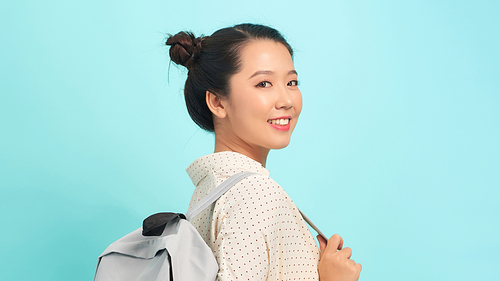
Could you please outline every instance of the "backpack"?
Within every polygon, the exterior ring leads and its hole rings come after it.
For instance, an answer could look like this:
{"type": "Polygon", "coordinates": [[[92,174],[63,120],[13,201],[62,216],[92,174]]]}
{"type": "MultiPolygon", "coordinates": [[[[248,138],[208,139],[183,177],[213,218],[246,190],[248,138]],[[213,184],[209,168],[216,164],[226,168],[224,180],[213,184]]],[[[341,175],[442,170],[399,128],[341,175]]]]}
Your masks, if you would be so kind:
{"type": "Polygon", "coordinates": [[[250,172],[241,172],[230,177],[208,194],[184,215],[180,213],[158,213],[150,216],[143,221],[143,227],[132,232],[113,243],[99,256],[94,281],[212,281],[216,279],[219,267],[210,247],[206,244],[189,220],[197,215],[203,210],[214,202],[228,190],[242,179],[256,173],[250,172]]]}

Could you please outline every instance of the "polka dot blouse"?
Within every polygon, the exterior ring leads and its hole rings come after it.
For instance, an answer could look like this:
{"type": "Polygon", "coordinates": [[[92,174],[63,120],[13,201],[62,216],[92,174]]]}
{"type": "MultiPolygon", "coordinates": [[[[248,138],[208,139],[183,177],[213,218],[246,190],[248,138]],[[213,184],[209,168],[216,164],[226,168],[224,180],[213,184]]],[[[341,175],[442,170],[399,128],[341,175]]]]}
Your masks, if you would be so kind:
{"type": "Polygon", "coordinates": [[[191,220],[192,223],[212,250],[219,264],[218,281],[251,280],[318,280],[317,268],[319,260],[319,251],[313,237],[293,202],[279,185],[269,177],[269,172],[258,162],[244,155],[234,152],[221,152],[204,156],[196,160],[186,169],[193,183],[196,187],[191,200],[189,208],[193,206],[218,185],[234,174],[243,171],[252,171],[260,174],[247,177],[234,186],[213,204],[191,220]]]}

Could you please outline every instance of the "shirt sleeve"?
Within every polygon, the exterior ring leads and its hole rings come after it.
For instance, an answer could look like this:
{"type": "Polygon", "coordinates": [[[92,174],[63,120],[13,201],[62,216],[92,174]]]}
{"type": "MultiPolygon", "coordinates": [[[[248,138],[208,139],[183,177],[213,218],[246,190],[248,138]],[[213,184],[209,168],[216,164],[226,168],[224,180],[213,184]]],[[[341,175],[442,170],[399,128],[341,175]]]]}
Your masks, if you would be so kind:
{"type": "Polygon", "coordinates": [[[213,239],[212,249],[219,265],[218,281],[253,280],[263,281],[292,280],[318,280],[317,268],[319,255],[317,247],[307,227],[300,216],[297,208],[280,186],[270,178],[262,175],[257,175],[243,180],[232,188],[217,201],[214,210],[212,223],[213,239]]]}
{"type": "Polygon", "coordinates": [[[216,248],[214,253],[219,265],[218,281],[249,280],[268,280],[269,268],[275,255],[270,253],[272,246],[269,242],[278,234],[279,230],[278,216],[275,215],[283,206],[283,196],[277,184],[271,184],[265,181],[262,176],[245,179],[231,189],[218,204],[222,205],[214,224],[216,248]]]}

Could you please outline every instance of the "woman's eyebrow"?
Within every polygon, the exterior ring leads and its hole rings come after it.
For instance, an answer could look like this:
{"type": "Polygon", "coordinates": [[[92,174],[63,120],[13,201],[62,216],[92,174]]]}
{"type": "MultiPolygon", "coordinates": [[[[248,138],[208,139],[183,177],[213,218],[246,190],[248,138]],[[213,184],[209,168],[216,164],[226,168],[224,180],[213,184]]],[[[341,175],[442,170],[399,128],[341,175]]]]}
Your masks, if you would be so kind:
{"type": "MultiPolygon", "coordinates": [[[[248,78],[249,79],[250,79],[258,75],[264,74],[269,75],[275,74],[273,73],[275,72],[268,70],[261,70],[257,71],[248,78]]],[[[297,70],[292,70],[288,72],[288,75],[294,74],[297,75],[299,74],[295,71],[297,70]]]]}

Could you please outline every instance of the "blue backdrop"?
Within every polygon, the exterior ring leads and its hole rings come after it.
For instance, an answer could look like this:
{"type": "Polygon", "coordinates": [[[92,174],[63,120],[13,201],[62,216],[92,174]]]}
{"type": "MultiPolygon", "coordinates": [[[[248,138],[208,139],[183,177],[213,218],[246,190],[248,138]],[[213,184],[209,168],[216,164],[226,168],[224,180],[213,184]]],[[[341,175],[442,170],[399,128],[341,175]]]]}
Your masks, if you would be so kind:
{"type": "Polygon", "coordinates": [[[198,157],[213,152],[213,136],[197,128],[187,115],[181,92],[186,71],[169,64],[168,49],[162,43],[167,34],[185,30],[208,35],[220,28],[243,22],[270,24],[282,32],[296,50],[295,62],[305,105],[290,147],[271,153],[267,164],[273,178],[280,183],[299,207],[328,235],[339,233],[353,250],[353,258],[364,265],[360,280],[499,280],[500,246],[500,81],[500,1],[362,1],[259,1],[104,1],[20,0],[0,2],[0,146],[1,280],[92,280],[98,255],[113,241],[140,226],[142,219],[153,212],[186,210],[193,188],[184,169],[198,157]]]}

